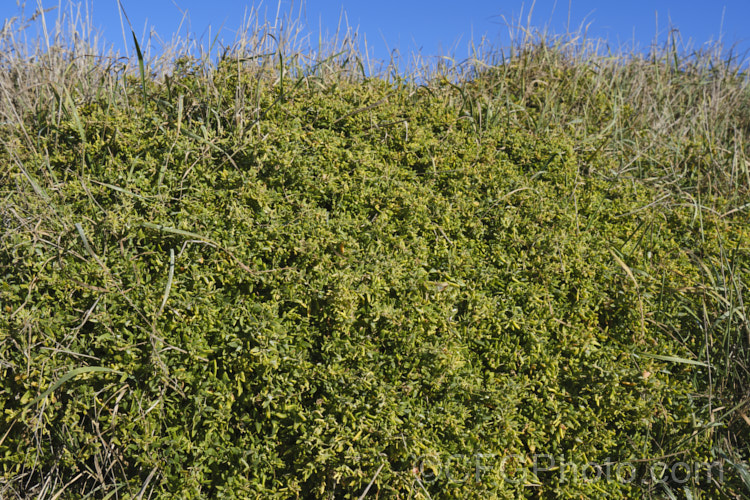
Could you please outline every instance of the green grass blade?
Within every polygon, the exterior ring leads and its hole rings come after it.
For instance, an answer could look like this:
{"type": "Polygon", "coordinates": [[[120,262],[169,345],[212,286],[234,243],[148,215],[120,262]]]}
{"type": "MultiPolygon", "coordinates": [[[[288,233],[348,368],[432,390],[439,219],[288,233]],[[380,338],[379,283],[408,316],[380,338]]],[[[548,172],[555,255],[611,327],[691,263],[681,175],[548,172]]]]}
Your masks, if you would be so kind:
{"type": "Polygon", "coordinates": [[[168,278],[163,297],[163,299],[158,312],[157,317],[161,316],[169,296],[173,280],[174,272],[174,260],[175,258],[174,253],[174,249],[170,249],[170,261],[169,265],[168,278]]]}
{"type": "Polygon", "coordinates": [[[107,183],[94,180],[90,181],[116,191],[127,195],[132,196],[141,200],[146,200],[146,198],[129,190],[120,187],[112,184],[107,183]]]}
{"type": "Polygon", "coordinates": [[[84,127],[79,114],[75,105],[67,89],[65,89],[65,103],[66,109],[71,117],[72,116],[76,129],[79,134],[82,144],[84,147],[87,141],[84,127]]]}
{"type": "Polygon", "coordinates": [[[144,98],[144,102],[146,102],[147,98],[145,74],[145,68],[143,56],[135,33],[131,28],[131,33],[133,38],[138,59],[140,77],[141,77],[142,90],[144,98]]]}
{"type": "Polygon", "coordinates": [[[674,356],[659,355],[655,354],[644,353],[640,353],[639,356],[655,359],[668,362],[675,363],[691,365],[709,368],[711,367],[707,363],[674,356]]]}
{"type": "Polygon", "coordinates": [[[164,232],[196,239],[198,240],[211,242],[212,240],[196,233],[191,232],[178,229],[153,223],[143,222],[140,226],[162,232],[164,232]]]}
{"type": "Polygon", "coordinates": [[[98,259],[92,248],[90,246],[86,236],[80,223],[75,223],[75,227],[81,238],[85,248],[89,255],[96,260],[98,259]]]}
{"type": "Polygon", "coordinates": [[[17,163],[21,171],[24,175],[31,185],[35,193],[40,197],[46,202],[50,202],[50,197],[46,192],[39,184],[31,174],[27,171],[22,163],[16,159],[16,163],[17,163]]]}
{"type": "Polygon", "coordinates": [[[32,401],[24,406],[24,410],[29,408],[45,398],[58,389],[69,380],[81,374],[95,372],[123,374],[123,372],[104,367],[94,366],[82,367],[71,370],[64,375],[48,388],[48,389],[38,396],[32,401]]]}
{"type": "Polygon", "coordinates": [[[120,0],[118,0],[118,4],[126,19],[130,28],[135,47],[138,60],[140,76],[141,78],[142,90],[144,98],[144,104],[148,98],[146,90],[145,69],[144,60],[142,52],[132,25],[120,0]]]}
{"type": "Polygon", "coordinates": [[[742,481],[750,493],[750,472],[744,463],[740,461],[735,461],[730,458],[723,450],[718,450],[718,454],[728,463],[736,469],[742,481]]]}

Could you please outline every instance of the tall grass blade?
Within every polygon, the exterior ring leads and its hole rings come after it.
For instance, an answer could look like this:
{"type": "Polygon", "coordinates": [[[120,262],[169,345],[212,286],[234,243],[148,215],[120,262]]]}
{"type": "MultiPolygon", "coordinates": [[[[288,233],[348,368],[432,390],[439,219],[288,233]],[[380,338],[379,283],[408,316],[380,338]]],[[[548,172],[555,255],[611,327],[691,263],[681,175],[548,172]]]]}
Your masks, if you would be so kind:
{"type": "Polygon", "coordinates": [[[96,260],[98,260],[98,258],[89,244],[88,240],[82,227],[81,223],[74,223],[75,227],[80,236],[86,250],[89,255],[96,260]]]}
{"type": "Polygon", "coordinates": [[[706,363],[689,359],[673,356],[661,355],[646,353],[639,353],[638,356],[655,359],[668,362],[711,368],[711,366],[706,363]]]}
{"type": "Polygon", "coordinates": [[[96,366],[92,366],[88,367],[82,367],[71,370],[64,375],[53,384],[45,391],[23,407],[21,411],[26,410],[44,399],[59,388],[68,381],[77,376],[86,373],[98,372],[103,373],[111,373],[123,375],[124,373],[120,371],[104,367],[96,366]]]}
{"type": "Polygon", "coordinates": [[[157,314],[157,317],[161,316],[168,299],[170,292],[173,280],[174,272],[174,264],[175,258],[174,253],[174,249],[170,247],[170,258],[168,274],[168,278],[163,297],[159,310],[157,314]]]}
{"type": "Polygon", "coordinates": [[[147,222],[139,223],[140,226],[162,232],[164,232],[196,239],[198,240],[211,242],[212,240],[196,233],[191,232],[157,224],[147,222]]]}
{"type": "Polygon", "coordinates": [[[736,469],[742,481],[746,487],[750,494],[750,471],[746,465],[743,462],[734,460],[727,455],[724,451],[719,449],[718,454],[728,463],[736,469]]]}
{"type": "Polygon", "coordinates": [[[144,104],[147,102],[148,98],[146,87],[145,69],[144,58],[138,40],[131,22],[130,21],[122,4],[121,0],[118,0],[118,4],[128,23],[135,46],[139,69],[142,87],[142,91],[144,99],[144,104]]]}

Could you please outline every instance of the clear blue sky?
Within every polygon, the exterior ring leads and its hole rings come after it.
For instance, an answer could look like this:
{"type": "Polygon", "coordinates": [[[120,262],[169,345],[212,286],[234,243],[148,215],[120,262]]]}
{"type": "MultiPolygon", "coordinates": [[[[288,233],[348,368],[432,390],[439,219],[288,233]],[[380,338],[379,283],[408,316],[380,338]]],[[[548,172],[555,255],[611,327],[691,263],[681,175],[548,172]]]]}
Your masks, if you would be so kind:
{"type": "MultiPolygon", "coordinates": [[[[407,0],[309,0],[302,4],[302,17],[315,41],[319,25],[324,31],[335,32],[342,12],[346,12],[348,24],[366,37],[371,54],[380,59],[388,59],[389,50],[398,49],[404,57],[418,50],[425,56],[451,53],[460,59],[467,56],[469,41],[478,41],[484,36],[496,46],[507,46],[509,42],[506,21],[518,21],[521,16],[525,25],[532,2],[516,0],[411,1],[407,0]]],[[[571,31],[587,24],[589,37],[606,38],[614,48],[625,45],[648,48],[656,35],[663,43],[671,25],[679,29],[684,42],[692,40],[692,47],[697,48],[707,42],[721,38],[727,48],[734,44],[741,53],[750,49],[750,0],[718,0],[714,2],[691,0],[620,1],[568,0],[559,1],[540,0],[535,3],[530,24],[539,28],[548,26],[553,33],[564,33],[570,24],[571,31]]],[[[278,1],[184,0],[121,0],[138,36],[156,32],[162,40],[170,40],[175,33],[184,37],[187,28],[200,40],[207,41],[209,25],[214,35],[220,27],[225,40],[231,41],[249,6],[259,6],[271,20],[275,17],[278,1]],[[187,24],[178,32],[183,12],[188,12],[187,24]]],[[[89,0],[86,4],[94,26],[101,30],[106,40],[122,51],[124,44],[116,0],[89,0]]],[[[8,18],[20,12],[16,0],[0,0],[0,16],[8,18]]],[[[46,8],[59,6],[59,0],[27,0],[25,10],[27,16],[34,12],[39,2],[46,8]]],[[[281,11],[299,13],[300,1],[281,0],[281,11]]],[[[59,8],[47,13],[48,22],[58,16],[59,8]]],[[[159,46],[158,39],[152,38],[155,49],[159,46]]],[[[132,42],[128,39],[129,48],[132,54],[132,42]]],[[[67,0],[62,0],[62,7],[66,8],[67,0]]]]}

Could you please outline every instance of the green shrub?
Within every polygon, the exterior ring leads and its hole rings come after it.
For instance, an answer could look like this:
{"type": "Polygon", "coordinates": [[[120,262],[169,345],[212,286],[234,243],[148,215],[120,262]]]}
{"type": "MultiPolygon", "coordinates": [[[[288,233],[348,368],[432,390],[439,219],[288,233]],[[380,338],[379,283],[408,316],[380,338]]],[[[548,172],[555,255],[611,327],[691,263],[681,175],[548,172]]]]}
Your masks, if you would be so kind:
{"type": "MultiPolygon", "coordinates": [[[[372,497],[486,498],[674,495],[681,486],[653,477],[654,463],[717,463],[723,466],[723,483],[692,475],[686,490],[711,496],[742,492],[749,429],[740,418],[747,407],[747,308],[743,286],[750,261],[746,179],[728,172],[728,163],[745,157],[748,136],[716,136],[710,144],[688,139],[674,126],[648,154],[632,139],[657,134],[654,123],[638,116],[646,102],[623,104],[621,97],[638,86],[631,65],[664,70],[663,62],[633,61],[591,77],[587,61],[551,58],[544,44],[455,86],[438,77],[424,85],[384,78],[351,78],[343,66],[326,74],[246,66],[228,56],[215,67],[179,58],[169,79],[148,78],[144,100],[140,80],[95,68],[113,79],[92,96],[65,81],[47,83],[45,103],[2,132],[2,242],[0,249],[1,464],[4,496],[121,496],[358,498],[367,490],[372,497]],[[587,464],[631,467],[639,481],[592,480],[587,464]],[[533,471],[538,457],[555,459],[558,468],[533,471]],[[665,172],[673,159],[686,175],[665,172]],[[524,79],[548,84],[516,87],[524,79]]],[[[687,70],[653,91],[682,94],[699,79],[687,70]]],[[[715,86],[746,93],[746,79],[717,78],[715,86]]]]}

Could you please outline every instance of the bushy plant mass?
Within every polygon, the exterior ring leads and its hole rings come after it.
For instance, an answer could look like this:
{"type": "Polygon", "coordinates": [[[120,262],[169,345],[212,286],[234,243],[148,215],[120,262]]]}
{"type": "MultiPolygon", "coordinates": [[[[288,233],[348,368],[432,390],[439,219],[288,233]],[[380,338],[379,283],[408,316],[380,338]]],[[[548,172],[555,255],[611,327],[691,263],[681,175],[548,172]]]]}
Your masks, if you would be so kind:
{"type": "Polygon", "coordinates": [[[92,49],[66,37],[30,56],[18,47],[2,51],[0,214],[0,497],[162,498],[550,498],[733,497],[749,493],[748,272],[750,268],[750,91],[743,67],[713,52],[686,56],[670,44],[648,56],[604,58],[578,38],[525,38],[500,55],[434,65],[426,77],[410,78],[393,71],[370,72],[349,45],[309,58],[261,32],[214,58],[171,53],[169,61],[85,57],[92,49]]]}

